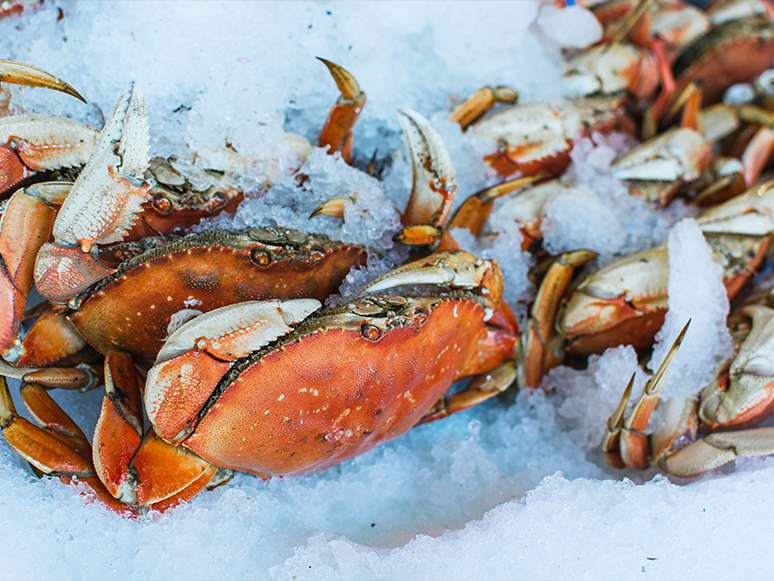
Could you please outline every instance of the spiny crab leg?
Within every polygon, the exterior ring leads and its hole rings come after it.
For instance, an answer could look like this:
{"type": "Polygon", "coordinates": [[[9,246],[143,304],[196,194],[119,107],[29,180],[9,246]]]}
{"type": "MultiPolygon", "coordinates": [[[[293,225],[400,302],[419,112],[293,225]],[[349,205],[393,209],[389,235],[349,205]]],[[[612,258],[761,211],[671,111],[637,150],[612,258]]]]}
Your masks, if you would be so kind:
{"type": "Polygon", "coordinates": [[[342,67],[323,58],[317,57],[326,66],[337,85],[341,95],[337,102],[332,108],[320,134],[318,141],[318,147],[329,147],[328,152],[332,154],[340,150],[346,162],[350,164],[352,157],[352,130],[361,112],[366,100],[366,94],[360,90],[359,84],[354,77],[342,67]]]}
{"type": "Polygon", "coordinates": [[[60,79],[42,70],[32,66],[17,62],[8,60],[0,60],[0,81],[23,85],[47,88],[63,92],[72,96],[86,104],[86,101],[72,86],[60,79]]]}
{"type": "Polygon", "coordinates": [[[132,225],[149,195],[149,186],[143,178],[150,161],[148,121],[143,98],[134,83],[129,84],[101,132],[94,153],[74,184],[70,193],[61,208],[53,227],[54,243],[42,245],[35,267],[35,280],[38,291],[44,296],[55,302],[66,302],[111,271],[102,265],[91,251],[94,245],[120,241],[132,225]]]}
{"type": "MultiPolygon", "coordinates": [[[[609,420],[609,437],[620,429],[620,453],[621,461],[627,466],[637,469],[645,468],[649,462],[648,438],[645,434],[649,420],[662,394],[671,363],[690,325],[690,319],[672,345],[664,360],[651,378],[647,382],[640,397],[629,416],[620,425],[618,409],[609,420]]],[[[631,390],[627,388],[622,401],[628,400],[628,395],[631,390]]]]}
{"type": "Polygon", "coordinates": [[[408,142],[413,171],[413,187],[402,221],[405,226],[420,224],[441,227],[445,225],[451,210],[457,186],[457,177],[448,151],[440,136],[427,119],[415,112],[406,110],[398,113],[401,125],[408,142]]]}

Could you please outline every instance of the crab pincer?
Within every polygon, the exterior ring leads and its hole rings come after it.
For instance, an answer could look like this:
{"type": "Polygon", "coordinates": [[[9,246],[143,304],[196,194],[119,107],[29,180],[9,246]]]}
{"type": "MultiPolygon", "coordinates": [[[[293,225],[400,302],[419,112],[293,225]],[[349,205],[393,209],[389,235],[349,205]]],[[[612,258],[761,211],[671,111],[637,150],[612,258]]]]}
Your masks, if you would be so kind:
{"type": "Polygon", "coordinates": [[[331,109],[319,136],[318,143],[319,147],[329,147],[328,153],[332,154],[337,151],[341,151],[342,156],[348,164],[352,161],[352,130],[366,102],[366,94],[361,90],[355,77],[342,67],[321,57],[317,57],[329,70],[341,94],[337,102],[331,109]]]}
{"type": "MultiPolygon", "coordinates": [[[[7,197],[21,185],[27,184],[36,173],[84,165],[92,153],[98,132],[92,128],[68,118],[40,114],[24,114],[0,118],[0,196],[7,197]]],[[[73,96],[86,103],[85,99],[69,84],[46,72],[31,66],[12,61],[0,60],[0,81],[23,85],[54,89],[73,96]]]]}
{"type": "Polygon", "coordinates": [[[54,301],[66,302],[111,271],[103,266],[91,250],[95,244],[105,244],[120,241],[132,225],[148,196],[149,188],[143,177],[150,160],[148,121],[144,101],[138,87],[130,82],[101,132],[93,154],[76,181],[61,208],[53,225],[54,243],[45,243],[38,254],[35,269],[35,282],[40,294],[54,301]],[[70,261],[67,270],[61,267],[62,260],[70,261]]]}

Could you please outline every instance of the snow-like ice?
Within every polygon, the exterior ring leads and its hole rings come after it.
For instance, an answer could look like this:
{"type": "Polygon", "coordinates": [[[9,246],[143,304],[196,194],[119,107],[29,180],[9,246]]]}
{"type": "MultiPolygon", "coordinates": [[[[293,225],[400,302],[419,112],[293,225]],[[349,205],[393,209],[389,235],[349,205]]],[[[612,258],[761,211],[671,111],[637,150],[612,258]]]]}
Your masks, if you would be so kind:
{"type": "MultiPolygon", "coordinates": [[[[264,481],[245,475],[168,513],[130,522],[85,501],[57,479],[38,480],[4,441],[0,441],[1,579],[250,578],[308,579],[427,578],[771,578],[774,574],[767,533],[773,510],[774,460],[744,459],[687,483],[676,484],[650,471],[617,471],[604,464],[599,447],[606,422],[632,372],[637,394],[648,378],[631,347],[621,347],[591,358],[585,371],[559,367],[546,377],[542,390],[509,394],[447,420],[416,428],[400,439],[317,475],[264,481]]],[[[149,2],[81,3],[53,0],[19,18],[0,20],[2,56],[39,66],[68,81],[90,100],[86,106],[64,95],[38,89],[10,88],[11,109],[67,115],[99,127],[127,81],[137,79],[147,99],[153,154],[178,156],[180,164],[206,168],[227,162],[226,178],[248,190],[248,200],[236,215],[236,226],[254,221],[320,230],[376,248],[387,246],[412,180],[395,110],[411,108],[430,118],[447,143],[460,181],[458,200],[495,182],[478,157],[490,144],[477,143],[444,119],[451,106],[482,85],[507,84],[518,90],[524,103],[560,97],[561,60],[555,40],[564,16],[534,2],[418,3],[311,3],[149,2]],[[355,75],[369,98],[354,134],[356,168],[364,169],[376,150],[378,181],[315,149],[301,156],[288,130],[312,142],[338,93],[318,55],[339,63],[355,75]],[[354,198],[344,221],[328,217],[306,218],[321,201],[335,194],[354,198]],[[301,164],[308,179],[301,197],[293,171],[301,164]]],[[[656,213],[604,172],[631,144],[619,135],[584,140],[576,147],[569,175],[587,206],[569,198],[552,200],[546,209],[547,243],[557,250],[584,244],[600,252],[599,262],[670,240],[670,268],[674,244],[699,244],[688,221],[668,230],[690,211],[678,204],[656,213]],[[598,208],[583,232],[570,220],[591,207],[598,208]]],[[[457,232],[461,243],[503,263],[510,299],[523,308],[533,290],[526,277],[531,260],[520,252],[517,227],[501,223],[498,236],[482,243],[457,232]]],[[[102,396],[98,391],[85,394],[56,392],[56,397],[91,434],[102,396]]],[[[352,297],[366,280],[389,270],[402,257],[395,248],[386,257],[373,256],[368,268],[350,273],[340,292],[352,297]]],[[[715,275],[705,260],[683,253],[673,266],[712,286],[715,275]]],[[[670,301],[692,301],[682,288],[670,269],[670,301]]],[[[561,42],[588,42],[596,32],[579,28],[561,42]]],[[[714,326],[723,307],[717,301],[708,307],[714,326]]]]}

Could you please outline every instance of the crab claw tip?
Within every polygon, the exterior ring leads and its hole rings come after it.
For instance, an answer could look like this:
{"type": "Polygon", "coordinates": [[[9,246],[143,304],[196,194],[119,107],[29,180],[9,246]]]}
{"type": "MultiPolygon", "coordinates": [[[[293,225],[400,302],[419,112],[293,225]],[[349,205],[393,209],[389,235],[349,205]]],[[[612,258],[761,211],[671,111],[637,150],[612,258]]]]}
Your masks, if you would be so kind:
{"type": "Polygon", "coordinates": [[[70,95],[85,103],[87,102],[72,86],[51,74],[30,65],[7,60],[0,60],[0,81],[17,84],[47,88],[60,91],[70,95]]]}
{"type": "Polygon", "coordinates": [[[327,67],[344,99],[353,101],[359,98],[361,91],[358,83],[354,76],[342,67],[321,57],[315,57],[319,60],[327,67]]]}
{"type": "Polygon", "coordinates": [[[309,218],[313,218],[317,216],[323,215],[343,218],[345,209],[349,204],[353,204],[355,200],[349,196],[337,196],[327,200],[319,205],[311,214],[309,218]]]}

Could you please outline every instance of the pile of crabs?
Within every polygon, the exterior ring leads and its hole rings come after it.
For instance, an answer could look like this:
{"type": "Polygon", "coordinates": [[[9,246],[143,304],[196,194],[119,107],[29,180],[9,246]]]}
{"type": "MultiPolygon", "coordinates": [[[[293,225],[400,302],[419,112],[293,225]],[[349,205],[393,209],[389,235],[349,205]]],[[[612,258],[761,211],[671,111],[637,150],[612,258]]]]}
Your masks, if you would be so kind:
{"type": "MultiPolygon", "coordinates": [[[[728,320],[735,347],[709,384],[673,406],[664,425],[651,435],[646,431],[688,324],[627,414],[632,381],[609,422],[602,453],[612,466],[641,469],[653,464],[679,477],[699,474],[742,456],[774,453],[774,428],[751,429],[774,412],[774,301],[760,277],[751,293],[749,282],[763,269],[774,230],[774,184],[760,180],[774,160],[774,11],[766,0],[718,0],[704,11],[676,0],[611,0],[587,3],[605,30],[600,43],[568,57],[565,83],[578,97],[551,103],[519,104],[516,92],[505,87],[484,87],[449,114],[461,128],[498,144],[485,160],[502,182],[467,198],[452,215],[457,181],[448,151],[431,123],[415,111],[399,112],[413,170],[413,187],[394,240],[409,249],[407,263],[369,282],[358,296],[337,306],[322,307],[352,269],[366,264],[369,250],[315,233],[260,225],[240,230],[189,230],[205,218],[236,210],[246,194],[235,188],[199,184],[168,160],[150,157],[148,120],[140,88],[130,82],[101,131],[69,119],[38,114],[0,118],[0,339],[0,424],[5,439],[37,472],[73,481],[110,508],[130,516],[171,507],[229,479],[235,469],[266,478],[324,470],[397,437],[414,427],[469,408],[509,389],[537,389],[544,375],[569,357],[580,366],[588,356],[625,343],[647,353],[667,313],[668,247],[655,247],[595,269],[594,252],[581,248],[552,257],[542,242],[541,215],[547,200],[573,186],[562,176],[581,137],[616,130],[635,136],[641,143],[612,164],[611,173],[656,209],[678,198],[697,208],[697,220],[735,306],[728,320]],[[522,325],[504,298],[504,277],[499,264],[462,250],[450,232],[459,227],[476,236],[494,236],[486,227],[493,210],[518,223],[523,251],[533,255],[536,294],[522,325]],[[54,388],[88,390],[104,384],[106,393],[92,443],[47,393],[54,388]],[[21,379],[21,397],[38,426],[17,414],[5,377],[21,379]],[[34,289],[45,300],[34,306],[26,304],[34,289]],[[448,390],[458,380],[468,380],[462,389],[448,390]]],[[[322,58],[342,94],[322,128],[318,145],[353,160],[352,130],[365,103],[365,94],[349,71],[322,58]]],[[[0,61],[0,81],[50,88],[84,100],[72,86],[43,71],[17,62],[0,61]]],[[[312,214],[342,218],[352,198],[336,197],[325,202],[312,214]]],[[[289,138],[303,157],[312,147],[296,136],[289,138]]]]}

